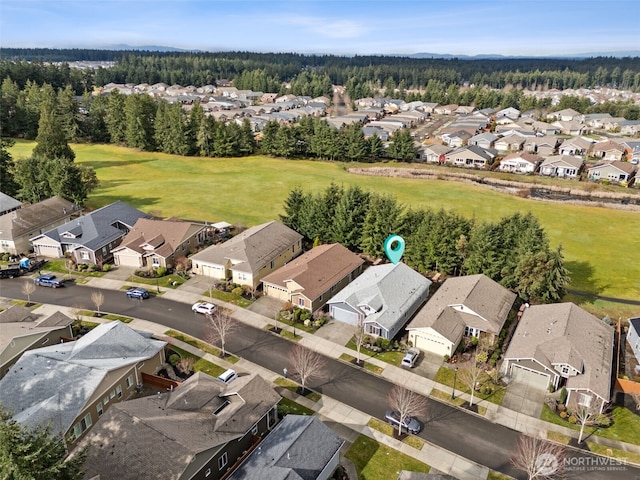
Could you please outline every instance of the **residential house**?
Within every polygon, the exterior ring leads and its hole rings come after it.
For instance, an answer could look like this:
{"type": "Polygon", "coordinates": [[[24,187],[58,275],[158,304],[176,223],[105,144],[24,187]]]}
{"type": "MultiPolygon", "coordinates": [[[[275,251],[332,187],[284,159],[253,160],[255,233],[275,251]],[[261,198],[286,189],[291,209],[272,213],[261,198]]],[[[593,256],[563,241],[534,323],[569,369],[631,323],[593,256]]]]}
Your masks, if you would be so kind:
{"type": "Polygon", "coordinates": [[[440,355],[452,356],[463,337],[474,337],[487,336],[493,343],[505,324],[516,298],[515,294],[483,274],[448,278],[408,325],[409,341],[417,348],[440,355]]]}
{"type": "Polygon", "coordinates": [[[36,254],[44,257],[57,258],[69,253],[77,263],[94,264],[99,265],[111,261],[113,256],[112,252],[114,248],[120,245],[121,241],[140,218],[150,218],[146,214],[122,202],[118,201],[89,213],[32,238],[31,241],[36,254]]]}
{"type": "Polygon", "coordinates": [[[630,346],[633,353],[638,362],[640,363],[640,316],[635,318],[629,318],[629,325],[626,337],[626,343],[630,346]]]}
{"type": "Polygon", "coordinates": [[[28,253],[31,248],[30,239],[51,229],[66,223],[79,214],[80,209],[76,204],[57,196],[13,210],[0,216],[0,252],[6,252],[15,255],[28,253]]]}
{"type": "Polygon", "coordinates": [[[454,112],[455,114],[462,115],[469,115],[475,112],[475,107],[471,106],[458,106],[458,107],[454,112]]]}
{"type": "Polygon", "coordinates": [[[255,448],[260,448],[261,440],[277,423],[277,405],[281,398],[269,383],[256,374],[240,376],[228,384],[201,372],[197,372],[171,391],[165,389],[157,394],[120,403],[110,408],[83,441],[80,447],[88,447],[87,459],[84,464],[85,479],[100,477],[124,480],[188,480],[195,479],[221,480],[255,448]]]}
{"type": "Polygon", "coordinates": [[[595,143],[592,147],[592,156],[600,158],[605,161],[623,161],[625,154],[625,148],[620,144],[610,140],[599,142],[595,143]]]}
{"type": "Polygon", "coordinates": [[[0,215],[5,215],[5,214],[18,209],[22,207],[22,202],[0,191],[0,215]]]}
{"type": "Polygon", "coordinates": [[[604,125],[604,121],[613,118],[609,113],[595,113],[593,114],[585,114],[581,116],[581,122],[585,124],[589,127],[596,129],[601,129],[604,125]]]}
{"type": "Polygon", "coordinates": [[[66,339],[70,339],[74,336],[71,327],[73,320],[58,311],[45,318],[40,318],[29,309],[18,304],[0,312],[0,379],[7,373],[25,351],[45,346],[58,344],[66,339]]]}
{"type": "Polygon", "coordinates": [[[553,119],[565,122],[578,121],[582,118],[580,113],[570,108],[565,109],[554,112],[547,114],[547,119],[553,119]]]}
{"type": "Polygon", "coordinates": [[[618,123],[620,129],[620,133],[624,135],[637,136],[640,132],[640,120],[625,120],[618,123]]]}
{"type": "Polygon", "coordinates": [[[264,294],[292,304],[298,307],[314,312],[322,308],[326,302],[362,273],[364,262],[362,258],[340,244],[336,243],[327,245],[320,245],[297,257],[282,267],[266,276],[262,279],[264,294]]]}
{"type": "Polygon", "coordinates": [[[626,150],[626,155],[630,162],[631,163],[637,165],[640,161],[640,141],[627,140],[623,144],[626,150]]]}
{"type": "Polygon", "coordinates": [[[458,105],[454,104],[449,104],[447,105],[439,105],[434,108],[434,113],[442,115],[451,115],[458,107],[458,105]]]}
{"type": "Polygon", "coordinates": [[[614,117],[603,120],[603,126],[606,131],[613,131],[622,130],[622,125],[629,121],[623,117],[614,117]]]}
{"type": "Polygon", "coordinates": [[[485,168],[492,163],[497,154],[496,150],[486,149],[478,146],[473,145],[457,149],[445,155],[445,163],[466,168],[485,168]]]}
{"type": "Polygon", "coordinates": [[[516,134],[513,134],[500,138],[495,141],[495,149],[502,152],[517,152],[522,150],[526,139],[524,136],[516,134]]]}
{"type": "Polygon", "coordinates": [[[517,120],[520,116],[520,110],[517,109],[512,107],[508,107],[503,109],[496,112],[495,115],[496,119],[498,119],[504,117],[508,118],[512,120],[517,120]]]}
{"type": "Polygon", "coordinates": [[[397,264],[387,264],[370,267],[328,302],[330,315],[335,319],[356,326],[361,323],[366,334],[392,340],[402,329],[428,297],[431,281],[403,263],[397,264]]]}
{"type": "Polygon", "coordinates": [[[463,130],[458,130],[458,131],[441,135],[443,143],[448,145],[452,148],[461,147],[467,144],[467,141],[473,136],[470,132],[463,130]]]}
{"type": "Polygon", "coordinates": [[[556,121],[551,124],[558,128],[562,134],[569,135],[583,135],[587,130],[586,126],[577,121],[556,121]]]}
{"type": "Polygon", "coordinates": [[[607,180],[618,183],[623,182],[629,182],[630,179],[634,177],[636,170],[636,166],[628,162],[616,161],[600,163],[588,168],[588,178],[593,181],[603,180],[607,180]]]}
{"type": "Polygon", "coordinates": [[[303,236],[279,222],[271,221],[248,229],[243,232],[220,244],[211,246],[191,257],[192,263],[192,272],[219,280],[230,280],[236,284],[257,288],[263,277],[283,266],[288,262],[302,253],[302,242],[303,236]]]}
{"type": "Polygon", "coordinates": [[[420,147],[420,158],[424,161],[431,163],[445,163],[445,155],[453,150],[450,146],[441,144],[432,144],[420,147]]]}
{"type": "Polygon", "coordinates": [[[474,145],[479,146],[485,149],[494,148],[496,140],[500,137],[489,132],[485,132],[476,135],[472,137],[468,140],[468,145],[474,145]]]}
{"type": "Polygon", "coordinates": [[[318,417],[312,416],[288,414],[262,442],[231,475],[227,480],[266,479],[280,479],[329,480],[339,465],[340,450],[345,441],[323,423],[318,417]]]}
{"type": "Polygon", "coordinates": [[[113,404],[126,399],[142,381],[142,374],[147,373],[153,374],[164,362],[164,349],[166,342],[149,339],[121,322],[102,323],[76,341],[47,346],[24,352],[0,382],[0,402],[9,412],[13,420],[27,427],[50,425],[52,434],[61,436],[70,450],[86,433],[113,404]]]}
{"type": "Polygon", "coordinates": [[[566,404],[576,402],[581,405],[597,407],[601,411],[611,398],[614,329],[586,311],[572,303],[561,303],[529,306],[524,311],[504,357],[503,371],[513,379],[546,390],[551,384],[555,390],[564,386],[568,393],[566,404]]]}
{"type": "Polygon", "coordinates": [[[536,137],[527,137],[523,146],[523,150],[532,153],[536,153],[541,156],[555,155],[559,140],[556,136],[546,135],[542,137],[534,136],[536,137]]]}
{"type": "Polygon", "coordinates": [[[566,155],[555,155],[546,158],[540,165],[539,174],[545,176],[553,176],[573,178],[578,178],[584,162],[582,159],[566,155]]]}
{"type": "Polygon", "coordinates": [[[182,221],[158,220],[142,218],[135,223],[132,229],[125,237],[120,245],[113,250],[114,260],[115,265],[156,268],[160,267],[173,268],[177,259],[181,257],[187,257],[194,249],[206,240],[206,229],[205,225],[182,221]]]}
{"type": "Polygon", "coordinates": [[[498,168],[501,171],[515,173],[533,173],[543,159],[541,156],[532,153],[524,152],[516,152],[506,156],[501,160],[498,168]]]}
{"type": "Polygon", "coordinates": [[[578,156],[589,155],[593,147],[593,142],[584,138],[580,137],[576,137],[565,140],[558,148],[558,153],[561,155],[567,155],[578,156]]]}

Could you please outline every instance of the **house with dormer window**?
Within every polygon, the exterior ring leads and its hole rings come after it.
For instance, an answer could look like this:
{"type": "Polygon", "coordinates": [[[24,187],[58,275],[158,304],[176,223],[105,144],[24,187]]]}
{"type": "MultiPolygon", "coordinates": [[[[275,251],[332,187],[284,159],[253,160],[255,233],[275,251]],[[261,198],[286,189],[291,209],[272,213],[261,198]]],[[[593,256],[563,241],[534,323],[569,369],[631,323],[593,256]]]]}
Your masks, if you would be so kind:
{"type": "Polygon", "coordinates": [[[403,263],[373,266],[364,271],[361,275],[333,297],[327,302],[331,316],[335,319],[355,326],[362,322],[366,334],[392,340],[419,309],[427,298],[431,281],[403,263]]]}
{"type": "Polygon", "coordinates": [[[120,245],[113,250],[114,264],[127,266],[156,268],[160,267],[169,268],[173,267],[177,258],[188,256],[194,249],[206,240],[205,225],[182,221],[157,220],[142,218],[135,223],[133,228],[125,237],[120,245]]]}
{"type": "Polygon", "coordinates": [[[30,240],[37,255],[50,258],[57,258],[69,254],[78,263],[101,265],[111,261],[113,257],[113,250],[118,246],[140,218],[150,218],[148,215],[122,202],[118,201],[84,215],[37,236],[30,240]]]}
{"type": "Polygon", "coordinates": [[[421,350],[428,351],[441,355],[452,355],[463,337],[472,337],[489,336],[492,342],[499,335],[516,299],[516,294],[510,291],[483,274],[448,278],[438,289],[427,303],[421,308],[407,327],[410,343],[421,350]]]}
{"type": "Polygon", "coordinates": [[[513,379],[541,389],[547,389],[550,385],[555,389],[565,387],[568,393],[566,403],[576,402],[586,406],[596,405],[601,412],[606,404],[610,401],[612,388],[612,363],[614,355],[614,329],[593,315],[572,303],[536,305],[525,308],[505,355],[502,370],[513,379]]]}

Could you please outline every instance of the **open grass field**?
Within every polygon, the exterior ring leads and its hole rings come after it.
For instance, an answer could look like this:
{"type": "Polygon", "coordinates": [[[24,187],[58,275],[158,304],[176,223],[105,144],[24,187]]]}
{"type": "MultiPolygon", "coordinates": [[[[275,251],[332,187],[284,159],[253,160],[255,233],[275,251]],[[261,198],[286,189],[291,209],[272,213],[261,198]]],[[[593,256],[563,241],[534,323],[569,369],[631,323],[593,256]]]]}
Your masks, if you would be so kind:
{"type": "MultiPolygon", "coordinates": [[[[554,247],[562,244],[567,266],[572,273],[572,289],[599,295],[636,300],[640,299],[640,213],[596,207],[550,203],[520,198],[469,184],[440,180],[359,176],[346,172],[344,163],[277,159],[259,156],[227,159],[196,158],[145,152],[109,145],[72,144],[78,162],[93,166],[102,185],[88,198],[88,207],[98,207],[120,200],[157,215],[212,222],[223,221],[250,226],[277,218],[282,212],[283,201],[294,186],[302,186],[305,190],[318,192],[333,182],[344,186],[357,185],[369,190],[392,195],[407,207],[446,209],[481,220],[495,220],[515,212],[531,212],[540,220],[554,247]]],[[[578,298],[571,298],[598,315],[609,312],[610,304],[578,298]]],[[[36,143],[19,141],[9,150],[14,158],[29,156],[36,143]]],[[[640,314],[640,306],[621,306],[617,304],[612,315],[624,317],[640,314]]]]}

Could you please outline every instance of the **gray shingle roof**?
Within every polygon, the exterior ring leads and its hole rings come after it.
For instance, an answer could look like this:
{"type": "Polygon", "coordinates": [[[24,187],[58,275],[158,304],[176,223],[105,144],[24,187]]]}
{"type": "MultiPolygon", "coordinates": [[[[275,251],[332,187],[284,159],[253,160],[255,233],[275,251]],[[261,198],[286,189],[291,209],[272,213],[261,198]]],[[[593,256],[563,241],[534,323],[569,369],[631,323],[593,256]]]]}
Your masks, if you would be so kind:
{"type": "Polygon", "coordinates": [[[263,441],[260,445],[229,478],[229,480],[259,479],[266,480],[300,479],[305,480],[316,480],[323,470],[340,449],[344,441],[316,417],[293,415],[287,415],[280,423],[263,441]]]}
{"type": "Polygon", "coordinates": [[[251,273],[257,273],[263,267],[279,256],[285,250],[303,239],[301,235],[278,221],[272,221],[248,229],[219,245],[212,246],[192,256],[191,260],[220,265],[226,265],[230,259],[233,263],[233,270],[251,273]]]}
{"type": "Polygon", "coordinates": [[[0,215],[20,207],[23,204],[20,201],[0,191],[0,215]]]}
{"type": "Polygon", "coordinates": [[[86,477],[100,474],[107,478],[131,480],[179,479],[200,452],[215,452],[228,442],[235,441],[245,435],[253,425],[277,404],[280,397],[267,381],[256,375],[241,376],[228,385],[203,373],[197,372],[173,391],[116,404],[110,408],[82,441],[78,447],[91,446],[85,463],[86,477]],[[213,413],[228,400],[229,404],[217,413],[213,413]]]}
{"type": "Polygon", "coordinates": [[[416,303],[426,300],[432,282],[402,262],[397,264],[387,264],[369,267],[357,278],[332,298],[327,304],[346,303],[356,309],[361,305],[368,305],[377,311],[366,317],[365,322],[376,322],[390,331],[394,330],[397,324],[416,303]]]}
{"type": "Polygon", "coordinates": [[[574,389],[589,389],[608,401],[610,395],[613,340],[613,328],[571,302],[562,304],[536,305],[525,309],[505,355],[505,359],[535,359],[550,370],[555,370],[554,365],[567,363],[583,373],[567,378],[566,387],[574,389]]]}
{"type": "Polygon", "coordinates": [[[64,244],[79,244],[94,251],[109,243],[122,237],[127,233],[123,229],[117,228],[117,224],[123,224],[127,229],[131,229],[139,218],[149,218],[148,215],[122,202],[118,201],[89,213],[45,233],[42,235],[64,244]],[[76,238],[64,238],[65,231],[70,233],[76,238]]]}
{"type": "Polygon", "coordinates": [[[25,206],[19,209],[1,216],[0,217],[0,238],[14,239],[19,236],[28,234],[43,227],[52,225],[56,221],[62,221],[69,218],[72,213],[80,211],[79,207],[68,201],[58,196],[53,197],[34,204],[25,206]]]}
{"type": "Polygon", "coordinates": [[[453,342],[458,337],[460,329],[469,326],[495,334],[499,333],[505,322],[516,298],[516,294],[510,291],[483,274],[448,278],[408,325],[406,329],[432,328],[453,342]],[[451,322],[456,322],[459,326],[453,326],[451,322]]]}
{"type": "Polygon", "coordinates": [[[34,426],[51,422],[54,432],[65,432],[84,407],[102,381],[113,371],[152,357],[165,346],[165,342],[146,339],[120,321],[100,325],[76,341],[53,345],[25,352],[0,382],[0,403],[11,412],[15,420],[24,425],[34,426]]]}

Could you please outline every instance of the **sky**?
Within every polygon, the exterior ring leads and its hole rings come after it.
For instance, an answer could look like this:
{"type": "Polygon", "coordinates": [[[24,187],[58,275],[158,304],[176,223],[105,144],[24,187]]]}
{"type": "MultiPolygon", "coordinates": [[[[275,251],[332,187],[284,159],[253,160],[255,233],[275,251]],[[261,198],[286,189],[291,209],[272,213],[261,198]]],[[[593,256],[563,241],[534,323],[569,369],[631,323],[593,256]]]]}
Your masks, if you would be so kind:
{"type": "Polygon", "coordinates": [[[640,2],[636,0],[300,0],[293,1],[257,0],[0,0],[0,44],[4,47],[93,48],[165,46],[189,50],[316,53],[347,55],[428,53],[462,55],[494,54],[518,56],[557,56],[589,53],[636,52],[640,51],[640,2]]]}

